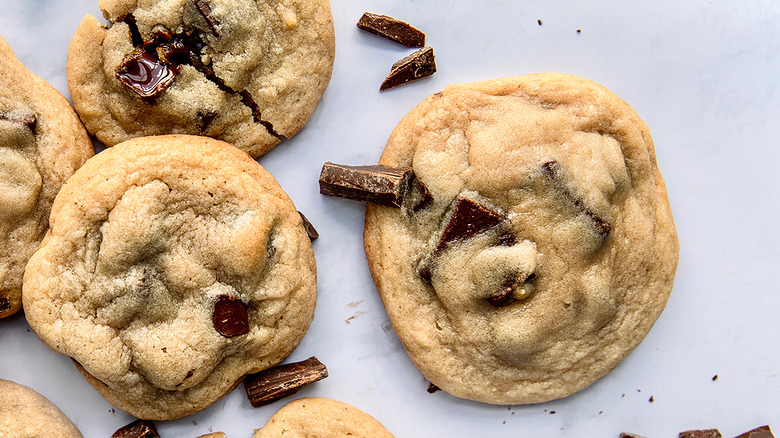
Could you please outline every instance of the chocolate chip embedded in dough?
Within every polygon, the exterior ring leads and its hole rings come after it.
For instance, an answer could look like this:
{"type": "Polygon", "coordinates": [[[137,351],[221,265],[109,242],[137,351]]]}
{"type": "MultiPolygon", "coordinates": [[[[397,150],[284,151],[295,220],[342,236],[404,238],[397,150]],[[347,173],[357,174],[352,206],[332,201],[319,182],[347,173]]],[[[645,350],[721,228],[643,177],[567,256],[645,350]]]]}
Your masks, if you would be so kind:
{"type": "Polygon", "coordinates": [[[542,165],[543,171],[553,182],[566,199],[568,199],[576,209],[590,218],[594,226],[597,233],[604,238],[608,236],[612,229],[610,224],[591,210],[585,204],[567,185],[562,171],[560,165],[557,161],[548,161],[542,165]]]}
{"type": "Polygon", "coordinates": [[[0,112],[0,120],[7,121],[13,123],[22,124],[26,126],[31,132],[35,132],[35,129],[37,125],[37,118],[35,114],[31,114],[20,117],[14,117],[0,112]]]}
{"type": "Polygon", "coordinates": [[[116,431],[110,438],[159,438],[159,435],[153,422],[146,420],[140,420],[140,419],[132,422],[116,431]]]}
{"type": "Polygon", "coordinates": [[[437,250],[440,250],[449,243],[468,239],[480,233],[498,225],[506,220],[504,216],[476,202],[466,198],[459,198],[447,224],[442,234],[437,250]]]}
{"type": "Polygon", "coordinates": [[[303,226],[310,240],[312,241],[316,240],[319,236],[319,234],[309,220],[299,211],[298,212],[302,220],[303,226]]]}
{"type": "Polygon", "coordinates": [[[435,58],[432,47],[427,46],[405,57],[393,64],[389,73],[380,87],[380,91],[386,90],[434,74],[436,70],[435,58]]]}
{"type": "Polygon", "coordinates": [[[246,334],[249,330],[248,315],[246,306],[240,299],[226,295],[220,295],[215,304],[212,319],[215,330],[222,335],[229,338],[246,334]]]}
{"type": "Polygon", "coordinates": [[[315,357],[311,357],[303,361],[276,366],[252,375],[246,376],[244,382],[247,395],[253,407],[260,407],[295,393],[303,386],[323,379],[328,376],[327,368],[315,357]]]}
{"type": "Polygon", "coordinates": [[[220,36],[220,25],[219,21],[215,19],[213,15],[212,10],[208,2],[204,0],[193,0],[193,2],[196,7],[198,11],[205,20],[211,29],[215,36],[220,36]]]}
{"type": "Polygon", "coordinates": [[[508,304],[514,293],[517,286],[517,280],[513,278],[509,278],[503,282],[499,288],[491,293],[487,298],[488,303],[495,307],[502,307],[507,304],[508,304]]]}
{"type": "Polygon", "coordinates": [[[389,16],[365,12],[358,22],[357,27],[363,30],[392,40],[408,47],[423,47],[425,43],[425,34],[407,23],[389,16]]]}
{"type": "Polygon", "coordinates": [[[136,53],[127,57],[115,75],[119,81],[144,99],[155,99],[169,87],[173,84],[181,67],[177,64],[164,65],[147,52],[136,53]]]}

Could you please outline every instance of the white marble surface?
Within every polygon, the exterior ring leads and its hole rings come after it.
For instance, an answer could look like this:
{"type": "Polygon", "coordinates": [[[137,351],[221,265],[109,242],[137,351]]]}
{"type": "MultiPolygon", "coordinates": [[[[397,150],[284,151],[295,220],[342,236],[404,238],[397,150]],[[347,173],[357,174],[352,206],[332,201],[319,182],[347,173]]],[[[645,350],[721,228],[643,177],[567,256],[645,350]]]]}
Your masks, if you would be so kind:
{"type": "MultiPolygon", "coordinates": [[[[324,396],[348,402],[372,414],[398,437],[448,436],[617,437],[624,430],[649,437],[672,437],[684,429],[717,427],[728,437],[767,423],[780,430],[780,351],[778,347],[780,290],[776,276],[780,263],[779,201],[780,123],[780,3],[769,0],[738,2],[704,0],[580,1],[332,0],[337,36],[337,55],[332,82],[311,121],[296,137],[260,159],[322,234],[314,244],[319,270],[319,303],[311,330],[289,360],[300,360],[315,354],[329,367],[331,376],[294,396],[324,396]],[[362,205],[318,194],[317,178],[323,161],[364,164],[376,162],[394,125],[423,98],[449,84],[541,71],[572,73],[601,82],[635,107],[650,127],[669,192],[682,247],[675,289],[667,308],[645,341],[614,371],[588,389],[562,400],[530,406],[492,406],[456,399],[442,392],[427,394],[427,382],[412,365],[389,324],[370,277],[362,250],[362,205]],[[358,30],[354,24],[365,10],[403,18],[425,31],[436,53],[439,70],[433,77],[383,93],[376,91],[392,63],[410,51],[358,30]]],[[[0,376],[32,386],[58,404],[88,437],[108,436],[132,418],[113,409],[85,382],[68,359],[50,352],[32,333],[21,315],[0,322],[0,376]]],[[[95,0],[1,0],[0,31],[25,65],[67,95],[65,72],[66,47],[79,21],[87,13],[99,15],[95,0]]],[[[284,402],[257,409],[251,408],[241,387],[205,411],[176,421],[157,422],[161,437],[192,437],[211,431],[225,431],[230,438],[250,437],[284,402]]]]}

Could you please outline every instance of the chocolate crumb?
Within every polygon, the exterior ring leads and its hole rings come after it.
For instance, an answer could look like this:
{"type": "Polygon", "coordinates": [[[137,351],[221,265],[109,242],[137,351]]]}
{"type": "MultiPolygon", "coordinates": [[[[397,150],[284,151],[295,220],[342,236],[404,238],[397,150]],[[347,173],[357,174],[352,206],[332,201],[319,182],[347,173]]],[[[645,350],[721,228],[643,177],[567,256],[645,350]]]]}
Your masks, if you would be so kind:
{"type": "Polygon", "coordinates": [[[552,410],[548,413],[552,414],[556,414],[556,411],[552,410]]]}
{"type": "Polygon", "coordinates": [[[537,22],[540,27],[542,24],[542,20],[540,19],[538,19],[537,22]]]}
{"type": "Polygon", "coordinates": [[[620,434],[619,438],[643,438],[645,437],[636,434],[623,432],[623,433],[620,434]]]}
{"type": "Polygon", "coordinates": [[[148,420],[142,420],[138,419],[119,429],[112,434],[111,438],[159,438],[159,436],[154,423],[148,420]]]}
{"type": "Polygon", "coordinates": [[[578,28],[576,31],[577,33],[581,33],[581,29],[578,28]]]}
{"type": "Polygon", "coordinates": [[[432,394],[440,390],[440,388],[432,383],[430,383],[427,389],[427,392],[432,394]]]}
{"type": "Polygon", "coordinates": [[[651,395],[648,401],[651,403],[654,402],[654,396],[651,395]]]}
{"type": "Polygon", "coordinates": [[[315,357],[311,357],[303,361],[276,366],[252,375],[247,375],[244,382],[247,395],[253,407],[258,407],[266,405],[285,397],[294,394],[304,386],[323,379],[328,376],[327,368],[315,357]]]}
{"type": "Polygon", "coordinates": [[[436,72],[435,58],[432,47],[427,46],[401,59],[392,65],[391,70],[379,88],[382,91],[414,81],[433,74],[436,72]]]}
{"type": "Polygon", "coordinates": [[[713,376],[711,380],[714,381],[716,381],[718,379],[718,375],[717,374],[713,376]]]}
{"type": "Polygon", "coordinates": [[[357,27],[368,32],[394,41],[408,47],[423,47],[425,43],[425,34],[407,23],[389,16],[365,12],[358,22],[357,27]]]}

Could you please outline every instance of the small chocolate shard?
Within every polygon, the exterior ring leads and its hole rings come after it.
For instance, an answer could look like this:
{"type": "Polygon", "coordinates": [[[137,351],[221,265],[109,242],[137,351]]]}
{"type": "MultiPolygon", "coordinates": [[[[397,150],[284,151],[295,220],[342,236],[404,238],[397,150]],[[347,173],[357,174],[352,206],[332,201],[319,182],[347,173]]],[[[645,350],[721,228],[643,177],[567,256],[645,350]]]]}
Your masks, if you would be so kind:
{"type": "Polygon", "coordinates": [[[770,429],[768,425],[764,425],[744,433],[734,438],[774,438],[774,436],[770,429]]]}
{"type": "Polygon", "coordinates": [[[721,433],[716,429],[708,429],[704,430],[692,430],[684,431],[679,433],[678,438],[722,438],[721,433]]]}
{"type": "Polygon", "coordinates": [[[7,311],[11,309],[11,302],[9,298],[7,297],[0,297],[0,314],[7,311]]]}
{"type": "Polygon", "coordinates": [[[140,419],[132,422],[116,431],[110,438],[159,438],[159,435],[153,422],[148,420],[140,420],[140,419]]]}
{"type": "Polygon", "coordinates": [[[425,34],[407,23],[389,16],[365,12],[357,23],[357,27],[363,30],[382,37],[387,38],[408,47],[423,47],[425,44],[425,34]]]}
{"type": "Polygon", "coordinates": [[[25,125],[31,132],[35,132],[35,129],[37,125],[37,118],[35,114],[24,115],[23,117],[13,117],[3,113],[0,113],[0,119],[12,123],[25,125]]]}
{"type": "Polygon", "coordinates": [[[120,67],[116,74],[117,79],[137,94],[142,98],[152,100],[156,99],[160,94],[173,84],[181,67],[177,64],[166,65],[162,64],[150,54],[146,52],[142,52],[128,56],[120,67]]]}
{"type": "Polygon", "coordinates": [[[320,236],[316,230],[309,220],[304,216],[304,214],[299,211],[298,212],[302,220],[303,226],[307,234],[311,241],[315,240],[320,236]]]}
{"type": "Polygon", "coordinates": [[[439,391],[440,389],[440,388],[432,383],[430,383],[427,389],[427,392],[432,394],[439,391]]]}
{"type": "Polygon", "coordinates": [[[619,438],[645,438],[644,436],[638,435],[636,434],[623,432],[623,433],[620,434],[619,438]]]}
{"type": "Polygon", "coordinates": [[[412,180],[411,187],[405,196],[408,201],[406,209],[411,211],[417,213],[422,210],[433,204],[434,200],[433,196],[431,195],[426,186],[415,177],[412,180]]]}
{"type": "Polygon", "coordinates": [[[215,330],[223,336],[228,338],[243,335],[249,332],[249,326],[247,309],[245,304],[238,298],[227,295],[220,295],[215,304],[212,319],[215,330]]]}
{"type": "Polygon", "coordinates": [[[578,197],[569,189],[565,183],[563,174],[560,165],[557,161],[548,161],[541,166],[546,175],[554,182],[561,192],[573,205],[578,210],[590,218],[594,225],[598,234],[606,239],[611,231],[611,225],[592,211],[584,204],[583,200],[578,197]]]}
{"type": "Polygon", "coordinates": [[[380,87],[380,92],[433,74],[437,71],[436,70],[435,58],[432,47],[427,46],[403,58],[392,65],[391,70],[380,87]]]}
{"type": "Polygon", "coordinates": [[[213,17],[212,10],[209,4],[204,0],[193,0],[193,2],[196,7],[198,11],[208,24],[215,36],[220,36],[220,23],[213,17]]]}
{"type": "Polygon", "coordinates": [[[452,214],[442,234],[437,250],[440,250],[450,242],[465,240],[498,225],[506,220],[504,216],[489,209],[467,198],[459,198],[452,214]]]}
{"type": "Polygon", "coordinates": [[[508,304],[512,297],[517,286],[517,280],[513,278],[507,278],[504,282],[499,289],[495,291],[490,295],[487,298],[488,303],[497,308],[502,307],[508,304]]]}
{"type": "Polygon", "coordinates": [[[514,234],[509,233],[505,233],[500,236],[499,237],[496,243],[497,246],[513,246],[516,242],[516,238],[514,234]]]}
{"type": "Polygon", "coordinates": [[[303,361],[281,365],[251,375],[247,375],[244,382],[247,395],[253,407],[263,406],[295,393],[306,385],[323,379],[328,376],[327,368],[315,357],[311,357],[303,361]]]}
{"type": "Polygon", "coordinates": [[[382,165],[352,166],[342,165],[326,162],[323,166],[319,179],[320,193],[325,195],[340,197],[362,202],[366,202],[393,207],[401,207],[408,191],[413,177],[413,172],[411,168],[398,168],[382,165]]]}

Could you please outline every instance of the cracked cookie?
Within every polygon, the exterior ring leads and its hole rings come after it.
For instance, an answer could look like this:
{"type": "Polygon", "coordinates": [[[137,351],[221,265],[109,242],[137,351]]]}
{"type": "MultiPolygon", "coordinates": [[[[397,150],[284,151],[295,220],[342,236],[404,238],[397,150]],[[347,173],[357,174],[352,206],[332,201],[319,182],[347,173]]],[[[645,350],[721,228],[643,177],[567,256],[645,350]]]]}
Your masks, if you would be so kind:
{"type": "Polygon", "coordinates": [[[41,394],[28,387],[8,380],[0,379],[0,437],[9,437],[22,438],[26,437],[45,438],[82,438],[82,435],[78,429],[59,408],[41,394]]]}
{"type": "Polygon", "coordinates": [[[109,147],[133,137],[164,134],[189,134],[210,136],[233,144],[256,158],[299,131],[314,111],[330,79],[334,58],[335,42],[329,0],[150,0],[100,0],[99,5],[110,25],[104,27],[93,15],[85,17],[71,42],[68,55],[68,83],[75,107],[88,130],[109,147]]]}
{"type": "Polygon", "coordinates": [[[455,396],[493,404],[537,403],[564,397],[584,388],[609,372],[641,342],[665,307],[672,288],[680,250],[665,185],[657,166],[654,145],[647,127],[630,106],[599,84],[573,76],[548,73],[453,85],[423,101],[403,119],[393,133],[380,160],[380,165],[413,169],[415,180],[426,187],[433,201],[420,210],[368,204],[364,234],[365,250],[375,283],[394,328],[414,363],[433,384],[455,396]]]}
{"type": "Polygon", "coordinates": [[[64,186],[52,207],[51,228],[26,269],[23,298],[27,320],[40,339],[54,351],[72,357],[81,373],[110,403],[140,419],[159,420],[182,417],[207,407],[236,387],[247,373],[254,373],[278,364],[293,351],[304,335],[312,319],[316,297],[315,262],[311,244],[294,205],[271,175],[247,154],[228,144],[206,137],[173,135],[132,139],[100,153],[86,163],[64,186]]]}
{"type": "Polygon", "coordinates": [[[26,263],[37,248],[47,229],[49,212],[55,196],[66,179],[94,153],[91,141],[72,108],[64,96],[42,79],[26,69],[16,57],[6,41],[0,38],[0,319],[15,313],[21,308],[22,277],[26,263]]]}
{"type": "Polygon", "coordinates": [[[341,437],[350,436],[358,438],[390,438],[394,437],[378,421],[366,413],[349,404],[325,398],[312,397],[299,399],[287,404],[272,416],[263,428],[256,430],[252,438],[268,438],[287,437],[291,438],[322,437],[341,437]]]}

